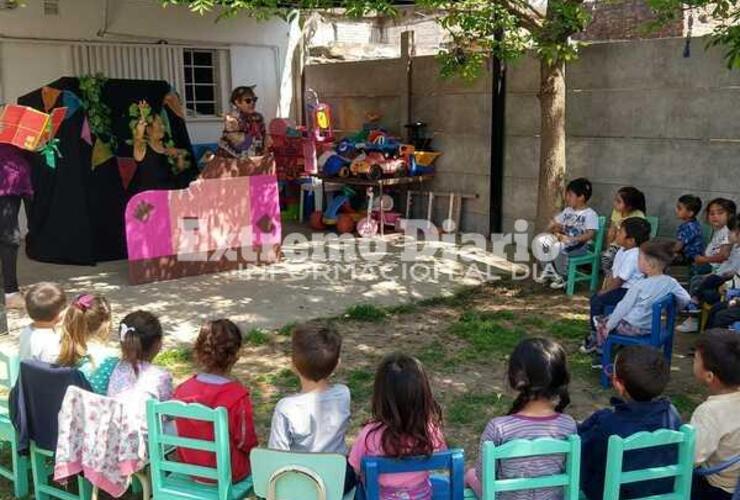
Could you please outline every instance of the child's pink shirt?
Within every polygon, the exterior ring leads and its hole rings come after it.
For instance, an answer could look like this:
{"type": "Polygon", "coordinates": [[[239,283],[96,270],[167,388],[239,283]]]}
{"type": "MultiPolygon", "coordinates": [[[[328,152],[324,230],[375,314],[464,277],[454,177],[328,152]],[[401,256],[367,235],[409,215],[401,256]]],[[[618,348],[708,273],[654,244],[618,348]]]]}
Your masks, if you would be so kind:
{"type": "MultiPolygon", "coordinates": [[[[366,456],[385,456],[382,447],[382,437],[384,426],[376,430],[377,424],[369,423],[362,428],[353,445],[348,458],[349,463],[359,476],[361,472],[361,466],[362,458],[366,456]]],[[[429,484],[427,472],[413,472],[412,473],[380,474],[379,481],[382,490],[400,490],[413,491],[420,489],[427,489],[429,484]]],[[[433,442],[434,452],[448,449],[441,429],[434,427],[430,424],[430,431],[433,442]]]]}

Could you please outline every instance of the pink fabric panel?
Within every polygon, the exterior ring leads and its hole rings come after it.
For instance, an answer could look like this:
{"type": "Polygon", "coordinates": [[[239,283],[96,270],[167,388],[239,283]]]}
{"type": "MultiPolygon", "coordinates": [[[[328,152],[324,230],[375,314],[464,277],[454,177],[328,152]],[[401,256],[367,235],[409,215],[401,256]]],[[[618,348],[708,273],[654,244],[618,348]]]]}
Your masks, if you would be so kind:
{"type": "Polygon", "coordinates": [[[259,245],[281,244],[281,221],[277,180],[274,175],[259,175],[250,177],[251,181],[250,187],[251,193],[251,225],[254,244],[259,245]],[[265,221],[270,221],[266,225],[265,221]]]}
{"type": "Polygon", "coordinates": [[[129,261],[155,258],[173,254],[169,208],[169,191],[145,191],[134,196],[127,204],[125,216],[128,257],[129,261]]]}
{"type": "Polygon", "coordinates": [[[192,183],[187,189],[171,192],[170,208],[171,226],[173,230],[173,247],[176,254],[188,254],[240,247],[249,245],[248,229],[250,225],[250,177],[227,178],[200,180],[192,183]]]}

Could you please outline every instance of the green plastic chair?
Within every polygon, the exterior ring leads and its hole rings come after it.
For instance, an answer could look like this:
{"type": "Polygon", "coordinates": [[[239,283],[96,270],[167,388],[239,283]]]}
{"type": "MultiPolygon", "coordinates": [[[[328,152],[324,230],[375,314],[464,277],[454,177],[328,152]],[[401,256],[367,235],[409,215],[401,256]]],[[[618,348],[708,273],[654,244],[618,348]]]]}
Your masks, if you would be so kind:
{"type": "MultiPolygon", "coordinates": [[[[483,446],[482,467],[482,500],[496,500],[497,493],[555,487],[564,487],[564,500],[578,500],[580,495],[581,441],[578,435],[571,435],[565,441],[551,438],[541,438],[532,440],[516,439],[499,446],[489,441],[485,442],[483,446]],[[496,479],[496,461],[499,460],[546,455],[561,454],[565,455],[565,468],[563,473],[548,476],[501,479],[496,479]]],[[[465,489],[465,499],[473,499],[477,498],[473,490],[465,489]]]]}
{"type": "Polygon", "coordinates": [[[245,498],[252,488],[252,478],[249,477],[238,483],[231,483],[232,474],[227,410],[222,407],[212,409],[200,404],[188,404],[177,401],[160,402],[150,399],[147,403],[147,412],[149,455],[153,498],[165,500],[180,498],[204,500],[228,500],[245,498]],[[165,432],[165,422],[175,418],[181,418],[211,422],[214,430],[214,441],[180,437],[165,432]],[[215,453],[217,468],[182,463],[167,458],[178,447],[206,451],[215,453]],[[212,484],[194,480],[192,476],[214,481],[212,484]]]}
{"type": "Polygon", "coordinates": [[[350,500],[354,498],[354,489],[345,496],[343,493],[347,461],[344,455],[324,453],[305,453],[255,448],[249,453],[255,494],[261,498],[287,500],[350,500]]]}
{"type": "Polygon", "coordinates": [[[659,226],[659,218],[656,216],[646,216],[646,219],[650,225],[651,228],[650,233],[650,238],[654,238],[657,237],[659,226]]]}
{"type": "Polygon", "coordinates": [[[567,279],[567,285],[566,292],[569,297],[574,294],[576,283],[580,281],[589,281],[590,289],[591,293],[597,290],[598,285],[601,253],[606,232],[606,216],[599,216],[598,221],[599,228],[592,242],[588,244],[588,249],[585,254],[571,257],[568,258],[567,279]],[[578,271],[578,268],[585,265],[589,266],[589,272],[578,271]]]}
{"type": "Polygon", "coordinates": [[[653,432],[640,432],[626,438],[613,435],[609,438],[603,500],[619,500],[621,485],[644,481],[674,477],[674,492],[660,495],[660,500],[684,500],[690,498],[694,463],[695,431],[691,425],[682,425],[679,431],[664,429],[653,432]],[[628,471],[623,471],[623,460],[625,452],[635,450],[663,446],[673,444],[678,445],[678,462],[673,465],[628,471]]]}
{"type": "Polygon", "coordinates": [[[54,451],[43,449],[38,447],[32,440],[30,446],[30,457],[34,487],[34,498],[37,500],[47,500],[50,498],[55,498],[63,500],[88,500],[93,497],[92,493],[93,489],[92,485],[80,474],[76,475],[77,489],[77,494],[70,491],[52,485],[50,478],[54,473],[54,451]]]}
{"type": "MultiPolygon", "coordinates": [[[[9,416],[8,396],[0,397],[0,445],[4,446],[9,444],[11,448],[11,467],[0,466],[0,475],[13,482],[13,492],[15,497],[23,497],[28,495],[29,487],[28,478],[30,467],[28,457],[19,455],[17,434],[9,416]]],[[[18,356],[14,355],[9,356],[4,353],[0,352],[0,386],[9,392],[18,378],[20,360],[18,356]]]]}

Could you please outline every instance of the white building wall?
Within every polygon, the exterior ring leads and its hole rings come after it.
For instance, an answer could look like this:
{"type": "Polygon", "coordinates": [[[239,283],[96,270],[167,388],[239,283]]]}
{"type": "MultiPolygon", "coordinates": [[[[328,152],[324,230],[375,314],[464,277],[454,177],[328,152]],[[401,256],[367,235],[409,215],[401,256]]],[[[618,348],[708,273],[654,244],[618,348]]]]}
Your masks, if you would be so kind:
{"type": "MultiPolygon", "coordinates": [[[[282,76],[290,74],[292,53],[289,49],[291,26],[279,20],[261,22],[242,16],[217,21],[217,14],[195,15],[183,7],[162,7],[158,0],[59,0],[59,16],[45,16],[43,10],[43,0],[25,0],[25,6],[12,10],[0,10],[0,102],[15,102],[18,97],[58,78],[72,74],[70,42],[155,43],[160,42],[197,48],[225,49],[227,55],[220,66],[224,90],[223,107],[228,107],[228,91],[232,86],[258,84],[259,107],[268,120],[278,115],[285,116],[292,98],[290,85],[281,85],[282,76]]],[[[200,118],[188,120],[188,126],[193,142],[214,142],[221,133],[221,121],[218,117],[200,118]]],[[[292,29],[293,37],[297,36],[298,30],[292,29]]]]}

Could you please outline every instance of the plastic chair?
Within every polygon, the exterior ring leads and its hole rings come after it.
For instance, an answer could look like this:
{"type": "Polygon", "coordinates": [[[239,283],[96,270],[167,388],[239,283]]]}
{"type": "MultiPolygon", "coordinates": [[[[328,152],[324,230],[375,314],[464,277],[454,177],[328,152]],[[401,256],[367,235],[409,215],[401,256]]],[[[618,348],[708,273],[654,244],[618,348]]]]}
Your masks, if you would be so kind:
{"type": "Polygon", "coordinates": [[[357,500],[381,500],[379,478],[381,474],[405,473],[409,472],[434,471],[445,469],[449,471],[449,476],[437,475],[430,475],[432,486],[432,500],[464,500],[464,451],[460,449],[453,449],[433,454],[431,457],[417,457],[398,459],[378,457],[364,457],[362,463],[364,487],[358,486],[357,500]]]}
{"type": "Polygon", "coordinates": [[[684,500],[690,498],[692,480],[695,440],[695,429],[688,425],[682,425],[679,431],[664,429],[653,432],[640,432],[626,438],[613,435],[609,438],[603,500],[619,500],[621,486],[625,484],[671,477],[675,478],[673,492],[658,496],[662,500],[684,500]],[[627,471],[623,471],[623,461],[625,452],[668,445],[673,444],[678,445],[678,462],[672,465],[627,471]]]}
{"type": "Polygon", "coordinates": [[[646,216],[646,219],[650,225],[651,230],[650,231],[650,238],[654,238],[657,236],[659,227],[659,218],[656,216],[646,216]]]}
{"type": "MultiPolygon", "coordinates": [[[[482,468],[482,500],[495,500],[498,493],[516,491],[556,487],[563,487],[564,491],[563,500],[578,500],[580,495],[581,443],[579,436],[574,434],[563,440],[548,438],[541,438],[532,440],[516,439],[499,446],[489,441],[484,443],[483,447],[482,468]],[[552,454],[561,454],[565,456],[565,467],[562,473],[547,476],[531,477],[520,477],[508,479],[496,479],[496,460],[520,458],[552,454]]],[[[473,499],[477,498],[473,490],[465,489],[465,499],[473,499]]]]}
{"type": "MultiPolygon", "coordinates": [[[[28,477],[30,466],[28,457],[20,455],[18,451],[18,441],[16,431],[10,419],[7,395],[0,399],[0,445],[11,444],[11,467],[0,466],[0,475],[13,482],[13,493],[15,497],[23,497],[29,494],[28,477]]],[[[0,352],[0,386],[9,391],[15,383],[18,377],[20,360],[16,355],[9,356],[4,353],[0,352]]]]}
{"type": "Polygon", "coordinates": [[[670,368],[677,310],[675,297],[671,294],[655,302],[652,307],[652,322],[650,335],[638,336],[628,336],[610,332],[604,344],[601,359],[603,368],[600,379],[601,385],[606,388],[611,384],[606,368],[611,364],[612,351],[615,345],[648,345],[663,350],[667,362],[670,368]]]}
{"type": "Polygon", "coordinates": [[[326,453],[306,453],[254,448],[250,455],[254,493],[260,498],[288,500],[350,500],[354,498],[354,489],[345,496],[343,493],[347,463],[347,459],[343,455],[326,453]]]}
{"type": "Polygon", "coordinates": [[[249,477],[238,483],[232,484],[230,450],[227,410],[223,407],[212,409],[200,404],[187,404],[177,401],[159,402],[155,400],[148,400],[147,405],[148,437],[150,466],[153,498],[165,500],[177,498],[227,500],[244,498],[252,488],[252,478],[249,477]],[[205,440],[179,437],[165,432],[165,420],[180,418],[212,422],[214,440],[205,440]],[[168,459],[168,455],[173,452],[173,446],[216,453],[217,468],[183,463],[168,459]],[[213,481],[213,483],[205,483],[200,480],[195,480],[192,476],[213,481]]]}
{"type": "Polygon", "coordinates": [[[736,331],[740,331],[740,321],[733,323],[730,328],[730,330],[736,331]]]}
{"type": "Polygon", "coordinates": [[[606,216],[599,216],[598,221],[599,227],[592,242],[588,244],[588,249],[585,254],[571,257],[568,258],[567,279],[566,294],[571,297],[574,293],[576,283],[580,281],[589,281],[590,291],[593,292],[597,289],[598,285],[601,253],[606,232],[605,228],[606,222],[606,216]],[[578,268],[585,265],[591,266],[589,272],[578,271],[578,268]]]}
{"type": "Polygon", "coordinates": [[[92,498],[92,485],[80,475],[76,475],[77,489],[78,493],[75,494],[63,489],[53,486],[49,479],[53,474],[54,451],[39,448],[33,440],[30,445],[30,458],[31,462],[34,487],[34,497],[38,500],[46,500],[50,498],[56,498],[64,500],[87,500],[92,498]]]}
{"type": "MultiPolygon", "coordinates": [[[[694,472],[695,475],[706,476],[716,474],[723,471],[728,468],[740,463],[740,455],[735,457],[715,466],[711,467],[704,467],[695,469],[694,472]]],[[[733,493],[732,500],[740,500],[740,476],[738,482],[733,493]]]]}

